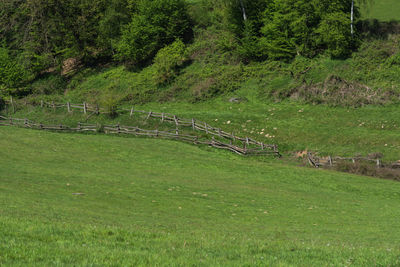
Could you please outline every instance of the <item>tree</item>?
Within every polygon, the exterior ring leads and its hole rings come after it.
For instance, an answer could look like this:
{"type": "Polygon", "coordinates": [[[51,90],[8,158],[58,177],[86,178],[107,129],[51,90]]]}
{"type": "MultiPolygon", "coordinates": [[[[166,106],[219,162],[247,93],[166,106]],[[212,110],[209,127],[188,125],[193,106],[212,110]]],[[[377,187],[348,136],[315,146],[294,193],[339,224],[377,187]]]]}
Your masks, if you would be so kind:
{"type": "MultiPolygon", "coordinates": [[[[352,0],[275,0],[273,7],[265,13],[264,24],[261,31],[262,35],[260,41],[267,56],[274,59],[289,59],[297,55],[312,57],[326,50],[333,57],[342,57],[348,55],[356,42],[356,37],[352,37],[350,24],[351,22],[347,12],[351,9],[352,0]]],[[[353,14],[357,18],[359,14],[358,12],[353,14]]]]}
{"type": "Polygon", "coordinates": [[[132,20],[122,31],[122,36],[117,48],[116,59],[128,61],[135,63],[142,63],[153,58],[158,50],[178,39],[187,40],[191,38],[192,33],[191,24],[187,10],[186,4],[184,0],[156,0],[150,1],[142,0],[137,3],[137,12],[133,15],[132,20]]]}

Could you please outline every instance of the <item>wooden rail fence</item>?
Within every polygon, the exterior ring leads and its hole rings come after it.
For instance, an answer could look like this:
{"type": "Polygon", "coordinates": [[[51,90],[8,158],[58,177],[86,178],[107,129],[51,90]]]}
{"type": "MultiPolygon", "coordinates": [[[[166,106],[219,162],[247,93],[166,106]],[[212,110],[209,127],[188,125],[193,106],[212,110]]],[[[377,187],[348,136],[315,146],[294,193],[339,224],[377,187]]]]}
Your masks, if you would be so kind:
{"type": "MultiPolygon", "coordinates": [[[[280,155],[276,144],[266,144],[248,137],[242,137],[236,136],[233,132],[231,133],[226,132],[219,128],[214,127],[202,121],[194,119],[195,118],[189,119],[182,118],[170,113],[159,113],[151,111],[136,110],[133,105],[130,109],[124,108],[120,108],[114,111],[118,113],[129,113],[129,116],[133,116],[137,113],[146,115],[146,119],[155,118],[159,119],[163,122],[174,124],[177,127],[191,127],[195,131],[200,131],[206,133],[207,135],[211,135],[229,140],[230,143],[237,141],[241,142],[245,148],[250,149],[249,146],[256,146],[262,150],[273,150],[275,154],[280,155]]],[[[75,104],[68,102],[64,104],[41,101],[39,105],[43,108],[51,108],[55,110],[59,108],[63,108],[70,113],[77,109],[85,114],[91,113],[89,116],[96,114],[109,114],[110,112],[96,104],[97,105],[90,104],[85,102],[81,104],[75,104]]],[[[13,112],[15,112],[15,104],[12,100],[8,102],[12,107],[13,112]]]]}
{"type": "Polygon", "coordinates": [[[76,127],[72,127],[61,124],[53,125],[46,125],[41,123],[37,123],[27,119],[23,119],[0,116],[0,126],[16,126],[34,129],[57,131],[82,132],[103,132],[106,134],[122,134],[151,137],[173,139],[200,145],[208,145],[215,148],[224,149],[242,155],[250,155],[254,156],[261,155],[271,155],[280,156],[279,151],[275,148],[277,146],[260,148],[258,147],[254,148],[250,148],[245,145],[242,147],[236,146],[230,143],[226,143],[216,140],[213,136],[211,140],[205,140],[193,135],[182,134],[176,130],[170,131],[148,130],[133,126],[111,125],[106,125],[102,126],[98,125],[83,123],[78,123],[76,127]]]}
{"type": "Polygon", "coordinates": [[[365,157],[334,157],[330,156],[326,157],[318,157],[312,154],[313,153],[308,153],[307,155],[307,159],[310,165],[311,166],[316,168],[325,167],[331,167],[336,165],[340,162],[342,161],[346,161],[354,163],[354,164],[358,162],[366,162],[375,164],[379,168],[384,167],[394,169],[400,169],[400,162],[390,163],[384,163],[379,159],[373,159],[365,157]]]}

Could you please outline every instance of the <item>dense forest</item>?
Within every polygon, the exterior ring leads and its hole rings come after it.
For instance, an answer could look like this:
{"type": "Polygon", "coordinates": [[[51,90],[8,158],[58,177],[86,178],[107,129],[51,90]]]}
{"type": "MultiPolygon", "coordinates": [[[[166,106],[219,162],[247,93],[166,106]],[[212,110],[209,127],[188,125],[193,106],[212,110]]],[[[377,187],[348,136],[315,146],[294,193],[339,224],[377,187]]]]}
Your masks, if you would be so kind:
{"type": "Polygon", "coordinates": [[[398,101],[398,70],[400,63],[398,22],[386,23],[365,20],[361,15],[361,9],[374,1],[362,0],[201,0],[74,0],[70,1],[48,0],[6,0],[0,2],[0,97],[36,95],[54,95],[73,91],[68,97],[75,99],[114,98],[118,101],[131,101],[142,102],[181,99],[196,101],[235,91],[246,82],[255,80],[261,97],[277,99],[292,97],[303,99],[307,102],[347,105],[378,104],[398,101]],[[107,80],[108,85],[102,87],[95,81],[90,89],[76,87],[85,87],[85,80],[107,80]],[[111,80],[100,76],[105,69],[111,72],[111,80]],[[117,83],[116,79],[126,81],[117,83]]]}
{"type": "MultiPolygon", "coordinates": [[[[242,62],[273,60],[290,60],[299,55],[311,58],[324,53],[336,58],[346,58],[359,44],[358,34],[351,32],[351,0],[315,0],[311,1],[297,0],[202,0],[190,9],[190,4],[183,0],[76,0],[70,1],[48,0],[8,0],[0,2],[0,87],[3,94],[23,94],[25,85],[43,73],[60,68],[64,60],[74,58],[87,65],[113,61],[136,66],[144,66],[151,63],[159,50],[173,43],[168,51],[164,51],[164,57],[179,57],[181,45],[193,41],[193,32],[195,28],[221,27],[230,32],[238,42],[238,46],[230,47],[228,43],[223,48],[238,54],[242,62]]],[[[359,18],[358,8],[354,8],[354,22],[359,18]]],[[[158,61],[178,60],[176,58],[160,59],[160,54],[158,61]]]]}

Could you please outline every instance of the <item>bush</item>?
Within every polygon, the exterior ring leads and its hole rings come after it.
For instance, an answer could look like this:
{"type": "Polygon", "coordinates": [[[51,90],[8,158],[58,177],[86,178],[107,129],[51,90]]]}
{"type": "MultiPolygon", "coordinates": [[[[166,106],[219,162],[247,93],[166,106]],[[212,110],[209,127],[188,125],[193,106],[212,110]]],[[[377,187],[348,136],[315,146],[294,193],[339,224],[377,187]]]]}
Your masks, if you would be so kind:
{"type": "Polygon", "coordinates": [[[117,112],[119,102],[119,98],[118,97],[114,92],[113,88],[107,88],[107,90],[103,95],[100,100],[100,105],[106,109],[106,111],[111,118],[114,118],[118,116],[118,110],[117,112]]]}
{"type": "Polygon", "coordinates": [[[157,54],[154,61],[154,65],[156,69],[155,79],[157,84],[163,84],[171,82],[179,73],[179,67],[181,67],[188,58],[187,57],[186,49],[185,45],[180,39],[170,45],[160,50],[157,54]]]}

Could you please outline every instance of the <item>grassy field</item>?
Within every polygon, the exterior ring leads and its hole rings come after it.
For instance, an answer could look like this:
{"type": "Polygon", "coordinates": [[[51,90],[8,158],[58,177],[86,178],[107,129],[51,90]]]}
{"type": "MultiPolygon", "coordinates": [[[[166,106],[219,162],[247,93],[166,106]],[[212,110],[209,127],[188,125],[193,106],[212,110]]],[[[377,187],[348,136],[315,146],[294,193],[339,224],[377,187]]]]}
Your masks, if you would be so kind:
{"type": "MultiPolygon", "coordinates": [[[[399,105],[377,106],[371,106],[360,108],[331,107],[323,105],[310,105],[287,101],[281,103],[265,102],[257,98],[257,92],[252,90],[250,85],[244,89],[236,92],[234,96],[248,100],[242,103],[229,103],[230,96],[224,96],[211,101],[195,103],[180,102],[168,103],[151,103],[143,105],[136,105],[135,109],[157,112],[170,112],[184,118],[202,120],[214,126],[220,127],[228,132],[235,132],[236,135],[252,137],[265,143],[278,143],[281,152],[287,155],[295,151],[302,151],[307,150],[321,153],[322,155],[345,156],[367,155],[373,153],[383,153],[385,161],[395,161],[400,160],[400,141],[398,137],[400,133],[399,105]]],[[[78,112],[72,115],[68,115],[65,109],[54,113],[52,109],[45,109],[29,107],[21,110],[11,116],[18,118],[28,118],[35,121],[51,124],[59,123],[75,125],[79,121],[84,121],[85,116],[78,112]]],[[[158,128],[162,130],[165,124],[171,128],[176,127],[165,122],[163,127],[158,120],[146,120],[146,115],[130,118],[128,113],[113,119],[103,116],[93,116],[87,121],[93,123],[119,123],[123,125],[139,125],[146,129],[158,128]]]]}
{"type": "Polygon", "coordinates": [[[170,141],[115,137],[100,135],[62,134],[6,127],[1,127],[0,132],[0,265],[154,265],[173,266],[208,265],[339,266],[395,266],[400,264],[399,228],[400,210],[399,197],[400,183],[339,173],[286,166],[278,162],[272,163],[259,162],[222,152],[218,152],[170,141]]]}
{"type": "Polygon", "coordinates": [[[381,20],[381,21],[400,20],[400,2],[397,0],[374,0],[373,2],[366,7],[368,8],[362,8],[363,17],[366,18],[371,18],[381,20]]]}

